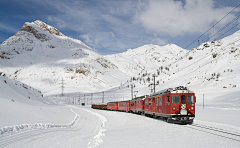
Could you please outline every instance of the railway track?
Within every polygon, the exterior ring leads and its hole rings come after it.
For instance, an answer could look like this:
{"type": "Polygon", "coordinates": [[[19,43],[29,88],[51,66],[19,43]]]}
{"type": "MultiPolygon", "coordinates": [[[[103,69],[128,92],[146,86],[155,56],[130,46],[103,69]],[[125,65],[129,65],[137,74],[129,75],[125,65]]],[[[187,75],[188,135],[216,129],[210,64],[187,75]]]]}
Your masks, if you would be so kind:
{"type": "Polygon", "coordinates": [[[186,125],[185,127],[195,130],[210,134],[221,137],[232,140],[240,142],[240,133],[238,132],[234,132],[228,131],[223,129],[210,126],[198,124],[193,124],[191,125],[186,125]]]}

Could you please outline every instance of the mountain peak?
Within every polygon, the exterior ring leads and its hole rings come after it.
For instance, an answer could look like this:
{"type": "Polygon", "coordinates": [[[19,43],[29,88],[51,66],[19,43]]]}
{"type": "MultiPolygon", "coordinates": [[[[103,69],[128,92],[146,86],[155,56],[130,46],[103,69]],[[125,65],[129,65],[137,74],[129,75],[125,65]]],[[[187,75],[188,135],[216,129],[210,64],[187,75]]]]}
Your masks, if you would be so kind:
{"type": "Polygon", "coordinates": [[[54,34],[58,36],[64,36],[62,33],[55,28],[49,25],[48,25],[45,23],[39,20],[37,20],[31,23],[28,22],[24,23],[23,28],[22,26],[21,31],[25,31],[30,32],[34,34],[36,31],[36,30],[33,25],[36,25],[41,28],[45,31],[49,32],[50,34],[54,34]]]}
{"type": "Polygon", "coordinates": [[[64,36],[60,31],[53,27],[49,25],[48,25],[45,23],[39,20],[37,20],[33,22],[35,24],[40,27],[46,31],[47,31],[52,34],[54,34],[58,36],[64,36]]]}

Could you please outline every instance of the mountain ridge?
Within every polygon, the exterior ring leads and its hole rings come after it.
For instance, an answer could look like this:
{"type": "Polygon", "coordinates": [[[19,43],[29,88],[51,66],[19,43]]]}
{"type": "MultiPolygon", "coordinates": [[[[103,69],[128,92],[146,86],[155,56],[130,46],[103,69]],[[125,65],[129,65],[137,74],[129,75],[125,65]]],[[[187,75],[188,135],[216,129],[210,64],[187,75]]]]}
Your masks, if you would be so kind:
{"type": "MultiPolygon", "coordinates": [[[[239,69],[231,63],[239,64],[239,53],[238,42],[233,42],[239,39],[239,31],[228,37],[218,41],[204,43],[197,47],[189,51],[182,48],[174,44],[170,44],[163,46],[149,44],[133,49],[129,49],[122,53],[102,56],[79,40],[68,37],[57,31],[50,26],[40,21],[36,21],[31,23],[25,23],[20,31],[5,41],[0,46],[1,55],[0,64],[0,72],[4,72],[10,79],[15,79],[40,90],[46,95],[57,94],[61,94],[61,81],[63,78],[65,85],[65,93],[84,93],[99,92],[104,90],[113,89],[122,86],[129,86],[134,80],[138,89],[149,89],[153,79],[152,75],[155,74],[158,82],[158,89],[169,87],[176,85],[186,85],[195,88],[194,82],[198,85],[201,76],[203,88],[205,84],[211,86],[218,72],[225,76],[224,70],[229,71],[219,65],[223,64],[229,67],[236,73],[239,69]],[[222,63],[224,60],[223,56],[227,56],[226,64],[222,63]],[[211,69],[204,69],[205,65],[211,67],[211,69]],[[182,81],[175,81],[179,79],[185,79],[182,81]],[[210,84],[205,82],[209,80],[210,84]]],[[[219,84],[218,88],[221,89],[228,86],[223,86],[219,84]]],[[[229,78],[237,77],[234,73],[229,78]]],[[[232,85],[239,87],[238,83],[232,85]]],[[[223,83],[227,83],[224,79],[223,83]]],[[[143,90],[142,94],[146,94],[143,90]]]]}

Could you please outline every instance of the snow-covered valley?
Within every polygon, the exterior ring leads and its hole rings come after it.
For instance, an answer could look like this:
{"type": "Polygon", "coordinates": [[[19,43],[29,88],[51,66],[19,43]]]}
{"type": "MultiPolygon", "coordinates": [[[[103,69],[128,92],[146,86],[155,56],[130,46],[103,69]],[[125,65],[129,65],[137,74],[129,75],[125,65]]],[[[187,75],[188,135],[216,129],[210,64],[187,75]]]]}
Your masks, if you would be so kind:
{"type": "Polygon", "coordinates": [[[56,29],[40,21],[25,23],[21,31],[8,39],[0,45],[0,143],[0,147],[158,147],[178,147],[183,145],[187,147],[240,147],[240,141],[240,69],[240,30],[232,35],[218,41],[204,43],[191,50],[186,50],[173,44],[162,46],[148,44],[135,49],[129,49],[124,53],[102,56],[81,41],[67,37],[56,29]],[[187,125],[179,125],[169,124],[160,119],[154,119],[129,113],[95,110],[90,108],[89,104],[131,99],[131,85],[133,85],[134,96],[149,95],[153,90],[153,75],[155,75],[156,91],[181,85],[186,86],[196,93],[197,99],[195,125],[207,126],[222,130],[226,133],[233,133],[237,136],[221,133],[187,125]],[[84,102],[86,106],[80,106],[84,102]]]}

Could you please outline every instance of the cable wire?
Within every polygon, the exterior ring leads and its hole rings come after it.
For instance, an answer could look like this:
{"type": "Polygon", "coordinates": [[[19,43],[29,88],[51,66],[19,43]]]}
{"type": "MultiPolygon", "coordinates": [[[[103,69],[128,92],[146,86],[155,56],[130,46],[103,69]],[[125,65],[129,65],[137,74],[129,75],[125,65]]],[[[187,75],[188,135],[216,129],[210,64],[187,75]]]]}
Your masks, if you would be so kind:
{"type": "Polygon", "coordinates": [[[235,7],[222,18],[211,27],[206,31],[202,34],[196,39],[187,46],[184,48],[186,49],[195,42],[208,32],[210,30],[220,22],[231,13],[238,7],[240,6],[240,3],[235,7]]]}

